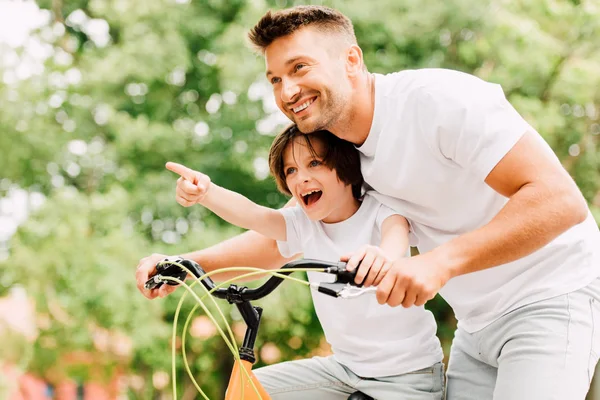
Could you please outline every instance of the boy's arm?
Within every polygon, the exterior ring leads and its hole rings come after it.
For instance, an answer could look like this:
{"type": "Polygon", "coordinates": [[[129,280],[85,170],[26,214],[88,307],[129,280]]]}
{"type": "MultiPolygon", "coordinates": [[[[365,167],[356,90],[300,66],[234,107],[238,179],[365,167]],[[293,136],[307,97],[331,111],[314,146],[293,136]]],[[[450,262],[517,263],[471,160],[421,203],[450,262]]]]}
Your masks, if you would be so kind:
{"type": "Polygon", "coordinates": [[[381,227],[381,241],[379,246],[370,245],[366,245],[356,252],[345,256],[341,257],[341,261],[347,261],[347,270],[353,270],[358,267],[355,279],[355,283],[362,284],[366,287],[378,285],[391,267],[393,261],[405,256],[408,248],[408,243],[409,225],[407,220],[403,217],[397,214],[392,214],[383,221],[381,227]]]}
{"type": "Polygon", "coordinates": [[[252,230],[272,239],[282,241],[286,240],[286,229],[285,218],[279,211],[256,204],[244,196],[240,194],[211,183],[206,191],[206,195],[198,202],[212,211],[227,222],[245,229],[252,230]]]}
{"type": "Polygon", "coordinates": [[[409,233],[409,225],[407,220],[402,215],[394,214],[385,219],[382,224],[381,233],[381,240],[380,247],[383,251],[392,261],[403,257],[406,255],[409,245],[408,237],[409,233]]]}
{"type": "Polygon", "coordinates": [[[255,231],[272,239],[281,240],[286,240],[286,230],[285,219],[279,211],[258,205],[245,197],[239,194],[221,187],[211,182],[208,176],[197,171],[192,170],[180,164],[168,162],[166,168],[180,175],[177,190],[177,202],[186,207],[196,204],[200,204],[208,208],[220,217],[230,223],[243,228],[255,231]]]}

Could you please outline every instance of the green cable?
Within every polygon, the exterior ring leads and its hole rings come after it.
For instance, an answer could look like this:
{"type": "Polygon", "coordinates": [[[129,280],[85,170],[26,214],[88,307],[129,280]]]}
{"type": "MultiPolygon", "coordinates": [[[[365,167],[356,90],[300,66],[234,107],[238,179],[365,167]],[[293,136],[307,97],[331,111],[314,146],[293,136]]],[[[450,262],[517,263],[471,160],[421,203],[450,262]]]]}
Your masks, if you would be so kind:
{"type": "MultiPolygon", "coordinates": [[[[190,287],[182,281],[172,277],[164,276],[163,278],[168,281],[173,281],[178,283],[185,287],[196,299],[197,301],[202,307],[206,314],[216,327],[218,331],[234,356],[234,357],[237,362],[241,362],[237,349],[233,350],[233,343],[235,343],[235,338],[227,321],[216,301],[211,295],[210,298],[217,309],[223,320],[230,335],[231,343],[226,337],[224,333],[216,321],[213,315],[206,307],[202,301],[190,287]]],[[[244,368],[240,368],[244,371],[240,375],[242,394],[242,398],[245,386],[243,383],[243,374],[245,374],[256,393],[260,396],[257,389],[248,372],[244,368]]],[[[254,275],[266,273],[263,269],[244,267],[237,267],[239,268],[228,269],[233,271],[248,270],[254,271],[255,272],[247,275],[254,275]]],[[[228,283],[225,282],[208,291],[202,284],[202,289],[207,293],[204,295],[209,295],[215,290],[216,290],[228,283]]],[[[176,399],[176,374],[173,374],[173,386],[174,396],[176,399]]],[[[173,261],[173,264],[178,266],[190,274],[195,277],[186,267],[173,261]]],[[[175,347],[176,334],[171,345],[175,347]]],[[[207,396],[200,389],[200,393],[208,400],[207,396]]],[[[210,276],[210,273],[203,276],[203,279],[210,276]]],[[[196,278],[196,282],[200,282],[200,278],[196,278]]],[[[307,284],[306,282],[299,280],[297,281],[307,284]]],[[[172,365],[172,372],[176,368],[172,365]]],[[[175,352],[172,346],[172,355],[175,352]]],[[[196,386],[197,390],[200,386],[196,386]]],[[[281,275],[276,273],[275,273],[275,275],[281,275]]]]}
{"type": "MultiPolygon", "coordinates": [[[[177,325],[178,319],[182,305],[188,294],[187,290],[183,294],[177,306],[173,324],[172,335],[172,380],[174,400],[176,400],[177,389],[176,388],[176,351],[177,325]]],[[[188,374],[192,379],[192,383],[205,400],[209,400],[207,395],[203,391],[193,377],[187,359],[185,348],[185,333],[182,337],[182,352],[184,362],[184,366],[188,374]]],[[[192,319],[188,317],[184,326],[184,332],[186,332],[188,326],[191,320],[192,319]]],[[[190,317],[200,305],[196,304],[190,313],[190,317]]],[[[190,289],[198,283],[194,281],[190,286],[190,289]]],[[[201,300],[207,295],[205,294],[200,298],[201,300]]]]}
{"type": "MultiPolygon", "coordinates": [[[[174,281],[185,287],[186,291],[180,300],[176,310],[174,321],[172,340],[172,359],[173,389],[174,399],[177,399],[176,378],[176,367],[175,363],[176,353],[176,330],[178,318],[183,302],[189,291],[198,303],[190,312],[184,326],[182,337],[182,350],[185,368],[194,385],[200,394],[207,400],[209,400],[194,378],[188,363],[185,351],[185,338],[191,318],[196,309],[201,306],[211,321],[216,326],[218,331],[234,356],[236,362],[241,362],[238,351],[233,349],[233,344],[235,340],[232,330],[220,308],[213,297],[211,296],[211,300],[217,309],[225,324],[231,339],[231,343],[216,321],[213,315],[204,304],[202,300],[216,290],[237,280],[256,275],[268,274],[297,282],[308,286],[309,282],[282,274],[278,272],[313,271],[320,271],[315,269],[297,268],[270,270],[264,270],[259,268],[245,267],[238,267],[219,269],[205,274],[201,279],[208,277],[213,274],[228,272],[253,271],[228,280],[217,285],[209,291],[201,284],[202,288],[206,293],[200,298],[191,288],[201,280],[184,266],[178,263],[173,263],[181,268],[197,280],[189,286],[182,281],[173,277],[164,276],[165,280],[174,281]]],[[[260,396],[257,389],[248,372],[242,367],[241,369],[251,384],[256,393],[260,396]]],[[[243,397],[244,386],[242,374],[240,374],[242,394],[243,397]]]]}
{"type": "MultiPolygon", "coordinates": [[[[217,309],[223,320],[230,336],[231,342],[227,339],[211,313],[208,310],[202,301],[184,282],[172,277],[164,276],[165,279],[179,283],[192,293],[207,315],[216,326],[223,339],[229,348],[237,362],[241,362],[237,351],[232,350],[232,343],[235,343],[235,338],[227,321],[215,299],[211,296],[211,300],[217,309]]],[[[268,273],[279,276],[283,278],[288,278],[287,276],[279,274],[275,271],[266,271],[258,268],[244,267],[236,267],[232,268],[227,268],[220,271],[229,270],[230,271],[254,271],[246,276],[268,273]]],[[[176,389],[175,358],[174,354],[176,353],[175,345],[176,335],[176,330],[174,330],[172,346],[172,368],[173,378],[172,376],[174,398],[176,398],[177,389],[176,389]]],[[[257,394],[259,394],[257,389],[248,372],[244,368],[240,368],[244,371],[240,374],[242,397],[245,386],[243,383],[243,375],[244,373],[257,394]]],[[[200,282],[200,278],[198,278],[188,269],[180,263],[172,262],[172,263],[196,278],[196,282],[200,282]]],[[[209,292],[202,284],[202,289],[207,293],[202,298],[230,282],[231,280],[217,285],[209,292]]],[[[211,275],[219,271],[213,271],[202,276],[202,280],[211,275]]],[[[290,278],[304,284],[308,284],[307,282],[294,278],[290,278]]],[[[193,378],[189,369],[189,364],[186,368],[189,376],[193,378]]],[[[208,400],[207,397],[200,388],[199,392],[208,400]]],[[[199,385],[196,384],[196,389],[199,389],[199,385]]],[[[235,277],[234,279],[239,279],[242,277],[235,277]]],[[[187,363],[187,359],[184,359],[184,363],[187,363]]]]}
{"type": "MultiPolygon", "coordinates": [[[[218,284],[216,288],[210,290],[212,291],[227,285],[237,280],[256,275],[267,273],[291,280],[304,285],[309,285],[309,283],[303,280],[277,273],[280,271],[289,271],[293,272],[300,271],[314,271],[314,269],[304,269],[300,268],[294,269],[284,269],[268,271],[260,269],[256,272],[256,268],[246,267],[235,267],[230,269],[231,271],[248,270],[255,271],[238,276],[218,284]]],[[[195,305],[188,315],[182,334],[182,349],[184,365],[189,376],[197,390],[201,393],[203,393],[191,372],[187,359],[185,349],[185,340],[188,327],[194,312],[195,312],[199,305],[195,305]]],[[[211,274],[221,272],[224,270],[212,271],[211,274]]],[[[200,298],[202,299],[207,295],[205,295],[200,298]]],[[[180,303],[183,301],[183,295],[180,303]]],[[[174,357],[173,359],[173,366],[174,364],[174,357]]],[[[187,291],[184,295],[187,295],[187,291]]]]}

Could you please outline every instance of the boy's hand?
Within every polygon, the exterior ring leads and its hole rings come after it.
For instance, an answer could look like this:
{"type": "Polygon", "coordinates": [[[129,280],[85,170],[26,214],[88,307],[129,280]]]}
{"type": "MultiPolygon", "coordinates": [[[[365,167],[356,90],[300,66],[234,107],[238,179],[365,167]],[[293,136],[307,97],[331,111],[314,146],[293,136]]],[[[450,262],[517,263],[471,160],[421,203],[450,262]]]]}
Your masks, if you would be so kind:
{"type": "Polygon", "coordinates": [[[392,263],[378,246],[366,245],[358,251],[350,255],[347,255],[340,258],[341,261],[347,261],[347,270],[352,272],[360,263],[360,265],[355,278],[355,283],[360,284],[362,283],[364,287],[375,286],[379,284],[390,268],[392,263]]]}
{"type": "Polygon", "coordinates": [[[180,164],[171,162],[167,162],[166,167],[167,169],[181,176],[177,181],[176,196],[176,201],[181,205],[185,207],[189,207],[202,201],[207,193],[211,182],[209,177],[206,175],[188,168],[180,164]]]}

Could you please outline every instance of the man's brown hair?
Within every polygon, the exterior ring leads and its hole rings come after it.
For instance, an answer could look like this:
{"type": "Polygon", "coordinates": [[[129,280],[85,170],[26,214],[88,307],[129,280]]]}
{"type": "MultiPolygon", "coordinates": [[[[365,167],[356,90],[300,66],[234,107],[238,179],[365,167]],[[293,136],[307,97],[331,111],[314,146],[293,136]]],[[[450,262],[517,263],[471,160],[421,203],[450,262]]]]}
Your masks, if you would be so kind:
{"type": "Polygon", "coordinates": [[[336,171],[337,176],[340,181],[347,185],[351,185],[353,196],[358,199],[361,197],[361,189],[363,181],[363,177],[360,168],[360,156],[358,151],[353,144],[339,138],[328,131],[324,130],[317,131],[309,134],[302,134],[295,124],[287,128],[275,138],[270,150],[269,157],[269,164],[271,173],[275,179],[279,190],[283,193],[291,196],[292,194],[287,185],[284,167],[284,153],[288,146],[293,146],[295,137],[300,137],[304,139],[307,147],[313,156],[320,159],[327,167],[336,171]],[[311,140],[320,139],[324,146],[324,154],[318,154],[315,150],[311,140]]]}
{"type": "Polygon", "coordinates": [[[252,44],[262,53],[276,39],[289,35],[302,28],[308,26],[315,26],[323,31],[340,34],[346,38],[351,45],[357,43],[352,22],[348,18],[338,11],[329,7],[314,5],[302,5],[273,12],[268,11],[250,31],[248,36],[252,44]]]}

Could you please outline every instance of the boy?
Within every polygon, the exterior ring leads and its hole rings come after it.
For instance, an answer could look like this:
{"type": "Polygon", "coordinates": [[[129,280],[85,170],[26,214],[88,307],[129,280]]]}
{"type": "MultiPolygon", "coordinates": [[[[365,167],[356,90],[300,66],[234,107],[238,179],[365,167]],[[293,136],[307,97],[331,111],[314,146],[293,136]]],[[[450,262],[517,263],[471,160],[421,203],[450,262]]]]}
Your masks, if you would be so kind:
{"type": "MultiPolygon", "coordinates": [[[[368,193],[361,197],[362,178],[358,151],[350,144],[323,130],[305,136],[293,124],[275,139],[269,155],[270,168],[280,190],[296,199],[297,206],[276,210],[258,205],[238,194],[216,185],[205,175],[174,163],[167,163],[168,169],[181,175],[178,181],[177,201],[184,206],[201,204],[232,224],[259,232],[276,240],[281,254],[286,257],[302,253],[305,257],[329,261],[348,260],[349,270],[360,264],[356,280],[366,286],[377,285],[385,275],[392,261],[407,254],[409,227],[406,219],[380,203],[368,193]],[[192,200],[190,193],[197,194],[192,200]]],[[[422,307],[400,308],[379,305],[374,295],[345,300],[336,299],[314,292],[313,297],[315,309],[334,355],[284,363],[256,370],[256,375],[273,399],[346,399],[355,389],[375,398],[441,399],[443,395],[442,353],[432,314],[422,307]]],[[[324,281],[333,277],[317,272],[308,272],[309,281],[324,281]]]]}

